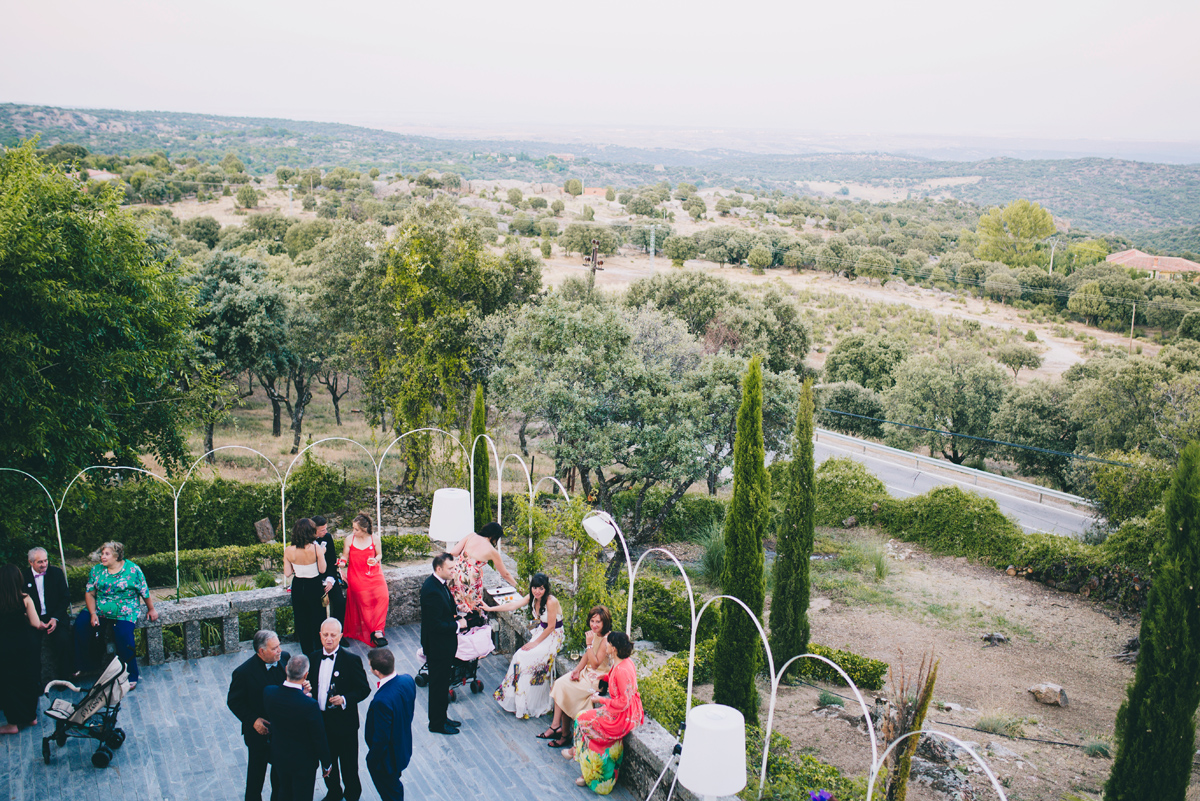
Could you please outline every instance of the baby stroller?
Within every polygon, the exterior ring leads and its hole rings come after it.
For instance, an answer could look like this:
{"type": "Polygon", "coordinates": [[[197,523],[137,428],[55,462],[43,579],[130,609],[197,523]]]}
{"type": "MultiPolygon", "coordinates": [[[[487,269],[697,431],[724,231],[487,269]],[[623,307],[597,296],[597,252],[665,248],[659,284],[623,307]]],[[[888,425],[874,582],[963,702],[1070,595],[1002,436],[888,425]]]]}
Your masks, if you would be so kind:
{"type": "MultiPolygon", "coordinates": [[[[45,764],[51,764],[50,742],[55,741],[59,747],[65,746],[68,738],[92,738],[100,743],[91,760],[95,767],[104,768],[109,765],[116,749],[120,748],[126,738],[125,732],[116,725],[121,700],[129,690],[128,669],[119,657],[114,657],[76,706],[61,698],[54,700],[44,714],[55,721],[54,733],[42,739],[42,753],[45,764]]],[[[84,692],[69,681],[57,680],[46,685],[44,693],[48,697],[52,688],[65,688],[75,692],[84,692]]]]}
{"type": "MultiPolygon", "coordinates": [[[[494,651],[491,630],[485,619],[482,624],[469,628],[458,633],[456,653],[451,665],[449,699],[452,702],[456,700],[455,686],[469,685],[472,693],[477,694],[483,690],[483,682],[477,678],[478,660],[494,651]]],[[[422,649],[418,649],[417,656],[422,663],[415,680],[416,685],[423,687],[428,684],[428,663],[422,649]]],[[[469,620],[468,625],[476,621],[469,620]]]]}

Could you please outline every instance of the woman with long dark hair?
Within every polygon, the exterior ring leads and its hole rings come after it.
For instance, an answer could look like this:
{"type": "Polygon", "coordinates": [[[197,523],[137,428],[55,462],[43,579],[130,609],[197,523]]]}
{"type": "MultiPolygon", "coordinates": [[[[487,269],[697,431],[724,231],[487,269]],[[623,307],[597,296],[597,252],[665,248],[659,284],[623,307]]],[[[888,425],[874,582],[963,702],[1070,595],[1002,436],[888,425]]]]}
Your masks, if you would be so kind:
{"type": "Polygon", "coordinates": [[[389,603],[388,585],[382,571],[382,538],[373,531],[371,518],[364,514],[358,514],[352,522],[352,533],[344,539],[343,558],[347,566],[347,606],[344,636],[364,642],[374,648],[387,646],[384,634],[389,603]]]}
{"type": "Polygon", "coordinates": [[[553,707],[550,678],[555,657],[564,639],[561,604],[552,593],[549,579],[544,573],[536,573],[530,578],[529,593],[521,598],[496,607],[482,606],[484,610],[490,612],[510,611],[528,605],[532,619],[539,624],[530,631],[530,641],[515,652],[504,680],[493,695],[502,708],[522,718],[541,716],[551,711],[553,707]]]}
{"type": "Polygon", "coordinates": [[[319,630],[324,589],[321,574],[326,570],[324,543],[315,542],[317,529],[310,518],[302,518],[294,525],[292,542],[284,549],[284,579],[291,577],[291,602],[293,610],[294,631],[303,653],[308,654],[320,647],[319,630]]]}
{"type": "Polygon", "coordinates": [[[16,734],[19,728],[37,724],[37,703],[39,694],[37,649],[39,645],[35,633],[47,627],[40,620],[34,602],[24,593],[20,569],[13,564],[0,565],[0,641],[5,642],[5,654],[0,660],[0,706],[9,722],[0,728],[0,734],[16,734]]]}

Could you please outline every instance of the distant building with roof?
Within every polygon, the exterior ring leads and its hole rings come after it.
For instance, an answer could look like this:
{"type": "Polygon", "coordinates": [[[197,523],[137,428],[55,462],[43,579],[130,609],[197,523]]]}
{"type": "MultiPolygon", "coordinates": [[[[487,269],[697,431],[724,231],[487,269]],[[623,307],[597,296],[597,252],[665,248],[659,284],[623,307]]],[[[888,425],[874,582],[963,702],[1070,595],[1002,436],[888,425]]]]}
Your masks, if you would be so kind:
{"type": "Polygon", "coordinates": [[[1151,273],[1153,278],[1165,277],[1172,280],[1177,276],[1190,281],[1200,280],[1200,263],[1179,257],[1159,256],[1145,253],[1136,248],[1111,254],[1105,258],[1108,263],[1126,267],[1131,267],[1151,273]]]}

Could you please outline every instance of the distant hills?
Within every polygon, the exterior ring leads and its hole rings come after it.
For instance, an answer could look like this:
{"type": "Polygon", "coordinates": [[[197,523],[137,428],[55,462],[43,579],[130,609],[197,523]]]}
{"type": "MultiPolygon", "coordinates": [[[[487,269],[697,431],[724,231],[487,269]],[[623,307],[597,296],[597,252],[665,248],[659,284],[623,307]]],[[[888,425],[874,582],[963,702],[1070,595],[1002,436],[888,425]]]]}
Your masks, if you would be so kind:
{"type": "Polygon", "coordinates": [[[63,142],[79,143],[92,152],[124,154],[162,150],[173,158],[192,156],[211,163],[233,150],[252,174],[269,174],[276,166],[378,168],[385,172],[412,172],[428,168],[457,171],[463,178],[561,183],[567,177],[579,177],[588,185],[637,185],[665,180],[790,193],[805,190],[809,181],[891,188],[911,196],[954,197],[984,206],[1001,205],[1022,197],[1039,202],[1072,226],[1096,233],[1119,233],[1147,246],[1163,250],[1200,252],[1200,165],[1165,164],[1101,158],[1034,160],[1000,158],[972,161],[933,160],[885,153],[766,155],[716,148],[695,150],[481,139],[439,139],[341,124],[165,112],[69,109],[0,103],[0,143],[10,145],[40,134],[42,146],[63,142]]]}

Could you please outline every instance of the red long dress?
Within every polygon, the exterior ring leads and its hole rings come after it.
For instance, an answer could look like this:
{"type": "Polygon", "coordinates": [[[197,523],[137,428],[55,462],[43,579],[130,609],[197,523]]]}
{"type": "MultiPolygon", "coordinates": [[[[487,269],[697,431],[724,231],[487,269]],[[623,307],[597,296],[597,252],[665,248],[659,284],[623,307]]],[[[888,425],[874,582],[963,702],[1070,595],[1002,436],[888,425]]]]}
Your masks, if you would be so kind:
{"type": "Polygon", "coordinates": [[[385,629],[389,600],[388,589],[381,565],[367,566],[367,559],[375,556],[374,541],[365,549],[356,548],[352,540],[347,550],[347,592],[344,636],[371,645],[371,633],[385,629]]]}

